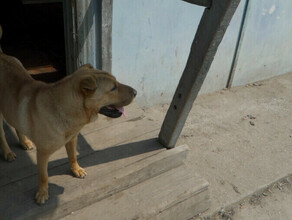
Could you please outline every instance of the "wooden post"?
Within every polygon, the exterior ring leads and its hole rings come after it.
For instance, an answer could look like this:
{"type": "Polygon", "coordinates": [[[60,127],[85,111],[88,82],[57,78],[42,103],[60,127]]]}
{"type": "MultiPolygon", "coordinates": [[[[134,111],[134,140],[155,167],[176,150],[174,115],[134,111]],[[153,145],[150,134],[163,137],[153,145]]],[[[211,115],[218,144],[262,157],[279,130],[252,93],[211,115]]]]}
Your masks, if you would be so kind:
{"type": "Polygon", "coordinates": [[[113,4],[113,0],[102,0],[102,6],[101,29],[101,61],[102,63],[101,68],[106,71],[111,72],[112,66],[112,32],[113,4]]]}
{"type": "MultiPolygon", "coordinates": [[[[198,94],[211,65],[219,45],[221,41],[236,9],[240,2],[240,0],[213,0],[210,8],[205,9],[202,17],[194,40],[192,44],[190,54],[185,68],[168,111],[164,120],[159,136],[159,142],[167,148],[173,148],[175,145],[185,123],[187,117],[198,94]]],[[[193,1],[193,3],[200,2],[198,1],[193,1]]]]}
{"type": "MultiPolygon", "coordinates": [[[[209,8],[211,7],[212,1],[212,0],[183,0],[192,4],[197,4],[195,5],[203,6],[209,8]]],[[[214,0],[215,1],[217,0],[214,0]]]]}

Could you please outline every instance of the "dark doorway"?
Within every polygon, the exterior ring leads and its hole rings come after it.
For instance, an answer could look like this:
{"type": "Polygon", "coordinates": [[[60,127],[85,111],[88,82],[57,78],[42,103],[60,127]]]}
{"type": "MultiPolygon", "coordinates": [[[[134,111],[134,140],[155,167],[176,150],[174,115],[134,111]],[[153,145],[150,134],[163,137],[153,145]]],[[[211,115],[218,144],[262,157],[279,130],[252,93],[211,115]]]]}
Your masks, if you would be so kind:
{"type": "Polygon", "coordinates": [[[63,78],[66,74],[66,63],[65,46],[64,33],[63,10],[63,6],[61,2],[49,3],[25,4],[26,0],[10,0],[0,2],[0,24],[3,30],[3,36],[0,42],[3,51],[7,54],[18,58],[28,70],[31,75],[36,79],[48,82],[53,82],[63,78]]]}

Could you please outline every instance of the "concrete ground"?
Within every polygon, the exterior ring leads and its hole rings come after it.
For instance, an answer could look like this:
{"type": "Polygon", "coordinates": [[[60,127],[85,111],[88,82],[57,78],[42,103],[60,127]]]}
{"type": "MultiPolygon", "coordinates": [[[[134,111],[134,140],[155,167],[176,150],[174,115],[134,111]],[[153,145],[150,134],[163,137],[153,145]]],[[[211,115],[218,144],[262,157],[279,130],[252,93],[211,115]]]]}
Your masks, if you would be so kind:
{"type": "MultiPolygon", "coordinates": [[[[188,118],[184,129],[177,144],[187,144],[191,149],[187,161],[188,165],[195,167],[197,172],[210,183],[211,208],[196,218],[201,219],[292,219],[292,189],[292,103],[292,73],[251,84],[246,86],[234,88],[198,97],[188,118]]],[[[152,116],[154,120],[160,120],[168,109],[168,105],[151,108],[145,112],[152,116]]]]}

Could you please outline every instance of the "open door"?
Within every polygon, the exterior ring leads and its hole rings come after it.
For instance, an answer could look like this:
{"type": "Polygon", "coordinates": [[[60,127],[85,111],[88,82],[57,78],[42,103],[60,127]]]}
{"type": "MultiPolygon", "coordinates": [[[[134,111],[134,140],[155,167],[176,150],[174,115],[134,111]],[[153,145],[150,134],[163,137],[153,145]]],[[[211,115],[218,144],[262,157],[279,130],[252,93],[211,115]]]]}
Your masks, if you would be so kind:
{"type": "Polygon", "coordinates": [[[53,82],[63,78],[66,74],[66,62],[64,34],[63,11],[62,3],[55,1],[52,3],[41,1],[36,4],[32,4],[32,1],[22,0],[14,0],[0,3],[0,23],[3,29],[3,37],[1,40],[1,44],[3,51],[7,54],[18,58],[29,72],[35,79],[42,80],[48,82],[53,82]]]}

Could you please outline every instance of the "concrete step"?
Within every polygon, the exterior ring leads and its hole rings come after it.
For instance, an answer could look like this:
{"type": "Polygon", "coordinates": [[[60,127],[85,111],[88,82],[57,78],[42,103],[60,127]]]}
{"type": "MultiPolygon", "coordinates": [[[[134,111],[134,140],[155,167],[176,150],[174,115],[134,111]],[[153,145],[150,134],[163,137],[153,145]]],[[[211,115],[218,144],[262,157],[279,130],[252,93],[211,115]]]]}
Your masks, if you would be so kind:
{"type": "Polygon", "coordinates": [[[92,220],[97,219],[108,220],[119,219],[117,220],[141,219],[178,220],[189,219],[208,209],[210,201],[209,200],[208,182],[197,175],[195,171],[189,167],[185,165],[171,170],[137,185],[84,208],[80,210],[72,212],[71,214],[61,219],[64,220],[76,220],[83,219],[92,220]]]}
{"type": "Polygon", "coordinates": [[[35,174],[14,182],[1,186],[0,205],[1,219],[57,219],[67,215],[74,211],[85,207],[93,203],[104,199],[158,175],[182,165],[188,151],[188,146],[182,146],[169,150],[164,149],[155,139],[135,143],[127,144],[106,149],[102,151],[97,151],[85,157],[80,158],[79,163],[86,168],[88,175],[85,179],[74,178],[68,175],[68,164],[57,166],[49,170],[49,186],[50,200],[43,206],[36,205],[33,198],[37,188],[37,175],[35,174]],[[137,150],[141,152],[137,154],[137,150]],[[131,151],[134,151],[133,155],[131,151]]]}

